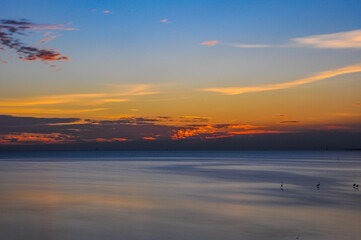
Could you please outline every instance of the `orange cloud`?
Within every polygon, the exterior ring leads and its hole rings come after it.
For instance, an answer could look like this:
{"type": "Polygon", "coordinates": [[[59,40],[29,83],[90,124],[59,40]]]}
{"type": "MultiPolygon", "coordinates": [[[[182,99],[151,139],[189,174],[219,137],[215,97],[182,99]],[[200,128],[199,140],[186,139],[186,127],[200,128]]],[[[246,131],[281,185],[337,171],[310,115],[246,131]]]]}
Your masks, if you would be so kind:
{"type": "Polygon", "coordinates": [[[116,98],[114,99],[102,99],[99,101],[106,103],[111,103],[124,102],[129,101],[128,99],[120,98],[116,98]]]}
{"type": "Polygon", "coordinates": [[[275,116],[271,116],[274,117],[287,117],[287,115],[273,115],[275,116]]]}
{"type": "Polygon", "coordinates": [[[289,82],[273,84],[269,84],[265,85],[250,87],[239,87],[217,88],[210,88],[202,89],[202,91],[206,91],[215,92],[228,95],[245,94],[243,93],[259,92],[275,90],[285,89],[298,86],[315,82],[341,75],[353,73],[361,72],[361,64],[352,65],[340,68],[334,70],[324,71],[309,77],[304,78],[289,82]]]}
{"type": "Polygon", "coordinates": [[[161,22],[164,23],[170,23],[168,19],[162,19],[161,22]]]}
{"type": "Polygon", "coordinates": [[[127,85],[108,85],[112,88],[112,92],[94,93],[70,94],[57,95],[39,96],[34,97],[30,98],[6,99],[0,101],[0,107],[21,107],[43,105],[50,105],[70,103],[77,103],[83,105],[91,105],[109,103],[116,103],[128,101],[130,100],[127,98],[118,98],[124,96],[138,96],[149,95],[159,93],[153,90],[154,86],[149,84],[129,84],[127,85]]]}
{"type": "Polygon", "coordinates": [[[197,136],[203,138],[209,139],[229,137],[240,134],[245,134],[268,133],[276,133],[275,131],[265,130],[251,130],[253,129],[266,127],[264,126],[259,126],[244,124],[216,124],[212,125],[196,125],[190,128],[184,128],[176,130],[172,137],[173,140],[190,138],[197,136]],[[234,131],[237,130],[244,129],[241,131],[234,131]]]}
{"type": "Polygon", "coordinates": [[[211,46],[215,46],[220,42],[217,40],[213,40],[211,41],[205,41],[199,44],[202,44],[200,45],[211,46]]]}
{"type": "Polygon", "coordinates": [[[194,136],[198,136],[201,132],[197,129],[182,129],[177,131],[175,131],[177,132],[173,134],[171,138],[174,140],[183,139],[188,138],[194,136]]]}
{"type": "Polygon", "coordinates": [[[64,56],[63,56],[58,52],[55,50],[38,50],[37,48],[37,50],[25,57],[20,57],[20,59],[28,61],[33,61],[37,60],[44,61],[55,61],[64,60],[68,60],[71,58],[64,56]]]}
{"type": "Polygon", "coordinates": [[[152,137],[143,137],[143,140],[156,140],[156,138],[152,137]]]}

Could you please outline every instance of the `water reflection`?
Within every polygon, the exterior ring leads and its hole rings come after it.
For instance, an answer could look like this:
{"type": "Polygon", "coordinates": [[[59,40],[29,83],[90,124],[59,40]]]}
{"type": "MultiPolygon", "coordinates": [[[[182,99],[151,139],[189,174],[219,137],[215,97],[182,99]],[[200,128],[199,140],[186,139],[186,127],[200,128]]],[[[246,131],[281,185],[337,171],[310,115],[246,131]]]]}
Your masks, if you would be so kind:
{"type": "Polygon", "coordinates": [[[174,153],[160,157],[147,155],[134,157],[117,153],[97,160],[84,156],[73,161],[59,157],[45,159],[17,157],[0,161],[0,239],[28,239],[32,240],[53,239],[195,239],[297,239],[358,239],[361,234],[361,193],[352,187],[353,183],[361,183],[361,155],[347,153],[342,156],[342,162],[334,161],[341,153],[299,153],[255,152],[253,153],[227,153],[222,156],[216,156],[212,153],[197,155],[174,153]],[[320,189],[315,188],[318,181],[322,182],[320,189]],[[285,189],[280,190],[280,185],[283,180],[285,189]]]}

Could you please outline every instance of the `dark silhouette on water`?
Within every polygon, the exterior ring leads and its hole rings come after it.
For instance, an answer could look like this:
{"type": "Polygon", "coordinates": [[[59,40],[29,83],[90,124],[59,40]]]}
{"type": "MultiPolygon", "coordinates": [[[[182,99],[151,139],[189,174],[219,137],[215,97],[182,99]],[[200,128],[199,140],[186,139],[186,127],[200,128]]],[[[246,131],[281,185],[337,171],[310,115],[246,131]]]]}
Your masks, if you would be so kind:
{"type": "Polygon", "coordinates": [[[320,187],[320,182],[316,185],[319,190],[320,187]]]}
{"type": "Polygon", "coordinates": [[[281,183],[281,190],[283,190],[283,180],[281,183]]]}

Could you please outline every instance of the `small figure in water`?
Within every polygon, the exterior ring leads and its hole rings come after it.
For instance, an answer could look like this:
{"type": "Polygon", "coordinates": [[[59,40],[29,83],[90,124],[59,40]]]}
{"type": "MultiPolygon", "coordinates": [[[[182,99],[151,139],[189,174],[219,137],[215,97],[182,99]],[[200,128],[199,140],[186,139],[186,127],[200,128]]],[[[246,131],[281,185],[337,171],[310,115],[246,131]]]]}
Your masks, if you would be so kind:
{"type": "Polygon", "coordinates": [[[281,183],[281,190],[283,190],[283,180],[281,183]]]}
{"type": "Polygon", "coordinates": [[[319,190],[320,187],[320,182],[316,185],[319,190]]]}

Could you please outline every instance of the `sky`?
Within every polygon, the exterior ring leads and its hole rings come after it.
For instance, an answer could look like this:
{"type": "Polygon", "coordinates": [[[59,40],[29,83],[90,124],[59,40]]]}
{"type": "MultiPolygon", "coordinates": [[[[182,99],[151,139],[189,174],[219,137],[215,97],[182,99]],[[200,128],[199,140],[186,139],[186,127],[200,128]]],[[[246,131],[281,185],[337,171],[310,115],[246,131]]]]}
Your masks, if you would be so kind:
{"type": "Polygon", "coordinates": [[[3,149],[26,146],[81,145],[99,143],[110,146],[164,143],[181,146],[185,140],[196,142],[221,141],[223,147],[232,143],[253,147],[267,148],[274,138],[279,140],[278,148],[322,148],[329,142],[336,149],[361,147],[361,17],[361,2],[357,0],[337,1],[261,1],[202,0],[162,1],[153,0],[113,1],[58,1],[0,0],[0,145],[3,149]],[[299,139],[299,144],[286,145],[292,139],[299,139]],[[250,145],[251,139],[259,139],[250,145]]]}

